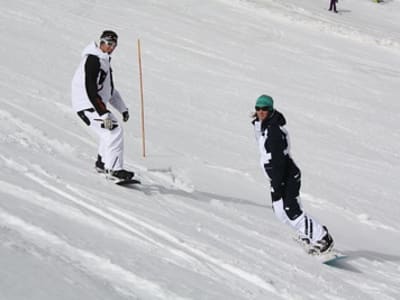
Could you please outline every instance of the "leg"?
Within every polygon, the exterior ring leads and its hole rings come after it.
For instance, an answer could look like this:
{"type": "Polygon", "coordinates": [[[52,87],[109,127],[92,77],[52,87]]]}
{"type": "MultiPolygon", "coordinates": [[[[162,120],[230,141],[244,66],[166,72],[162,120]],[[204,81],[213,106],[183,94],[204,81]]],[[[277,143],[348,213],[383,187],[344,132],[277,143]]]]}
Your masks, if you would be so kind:
{"type": "MultiPolygon", "coordinates": [[[[99,155],[103,158],[105,154],[105,146],[102,140],[100,139],[99,141],[98,154],[99,155]]],[[[105,161],[103,160],[102,160],[103,162],[105,161]]]]}
{"type": "Polygon", "coordinates": [[[301,176],[300,171],[294,173],[294,175],[290,175],[285,187],[285,192],[282,200],[277,201],[273,203],[273,206],[275,214],[281,221],[291,226],[301,238],[308,239],[312,243],[319,241],[326,233],[322,225],[311,216],[307,214],[302,210],[299,199],[299,192],[301,184],[301,176]]]}
{"type": "Polygon", "coordinates": [[[123,129],[119,126],[112,130],[107,130],[103,134],[101,138],[104,144],[104,161],[106,170],[121,170],[123,167],[123,129]]]}
{"type": "MultiPolygon", "coordinates": [[[[98,150],[104,164],[105,169],[117,170],[121,170],[123,167],[123,131],[120,125],[112,130],[101,128],[101,122],[94,120],[99,118],[97,112],[90,112],[86,111],[85,114],[90,121],[89,127],[98,135],[99,139],[99,148],[98,150]]],[[[111,113],[111,118],[116,121],[118,120],[111,113]]]]}

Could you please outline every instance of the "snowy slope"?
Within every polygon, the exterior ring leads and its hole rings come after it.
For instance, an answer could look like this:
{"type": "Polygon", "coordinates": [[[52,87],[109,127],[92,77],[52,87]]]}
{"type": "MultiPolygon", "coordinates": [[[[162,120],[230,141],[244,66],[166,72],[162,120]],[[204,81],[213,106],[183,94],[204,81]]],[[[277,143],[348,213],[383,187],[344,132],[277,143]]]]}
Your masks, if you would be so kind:
{"type": "Polygon", "coordinates": [[[399,87],[400,43],[399,0],[377,4],[367,0],[344,0],[338,2],[339,14],[327,12],[328,1],[284,0],[189,0],[43,1],[35,2],[15,0],[1,3],[0,30],[2,38],[0,76],[0,300],[36,299],[398,299],[400,295],[400,235],[398,179],[400,175],[399,87]],[[114,75],[117,87],[130,107],[132,119],[124,125],[127,167],[137,172],[144,184],[138,189],[116,187],[94,172],[93,165],[97,147],[96,139],[75,115],[70,106],[70,82],[83,48],[105,29],[117,30],[121,41],[113,56],[114,75]],[[324,265],[307,255],[292,239],[292,232],[276,220],[271,209],[267,183],[260,170],[250,119],[255,100],[263,92],[275,97],[276,105],[286,116],[292,141],[292,151],[303,175],[302,199],[305,209],[330,228],[339,250],[348,256],[336,268],[324,265]],[[142,40],[146,108],[147,158],[141,158],[136,43],[138,37],[142,40]]]}

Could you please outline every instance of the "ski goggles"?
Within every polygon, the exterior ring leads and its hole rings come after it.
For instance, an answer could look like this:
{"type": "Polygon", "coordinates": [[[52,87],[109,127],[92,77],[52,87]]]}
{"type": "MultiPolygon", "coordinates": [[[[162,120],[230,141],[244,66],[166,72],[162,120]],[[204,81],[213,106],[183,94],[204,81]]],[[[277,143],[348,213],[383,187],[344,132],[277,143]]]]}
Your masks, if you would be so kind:
{"type": "Polygon", "coordinates": [[[104,43],[109,46],[115,48],[117,45],[117,41],[103,38],[99,40],[101,41],[99,42],[104,43]]]}
{"type": "Polygon", "coordinates": [[[257,111],[261,111],[259,110],[264,111],[270,111],[271,109],[271,108],[266,106],[264,107],[257,107],[256,105],[255,110],[257,111]]]}

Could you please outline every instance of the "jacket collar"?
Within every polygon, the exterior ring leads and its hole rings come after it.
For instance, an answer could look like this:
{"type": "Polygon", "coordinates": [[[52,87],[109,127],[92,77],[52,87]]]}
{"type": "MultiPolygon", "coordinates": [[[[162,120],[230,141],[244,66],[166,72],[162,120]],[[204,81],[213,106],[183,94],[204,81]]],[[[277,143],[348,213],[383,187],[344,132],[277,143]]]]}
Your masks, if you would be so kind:
{"type": "Polygon", "coordinates": [[[90,55],[94,55],[102,59],[109,61],[111,58],[111,56],[107,53],[102,52],[96,43],[97,42],[92,42],[84,49],[82,53],[82,57],[84,57],[90,55]]]}

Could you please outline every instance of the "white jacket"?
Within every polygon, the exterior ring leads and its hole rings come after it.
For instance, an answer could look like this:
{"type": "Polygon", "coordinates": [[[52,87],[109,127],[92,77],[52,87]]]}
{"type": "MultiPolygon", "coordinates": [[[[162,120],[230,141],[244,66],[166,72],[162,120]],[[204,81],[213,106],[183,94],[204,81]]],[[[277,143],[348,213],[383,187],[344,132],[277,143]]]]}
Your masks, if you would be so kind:
{"type": "Polygon", "coordinates": [[[72,100],[72,106],[76,112],[87,109],[93,108],[97,109],[93,103],[93,99],[90,99],[87,88],[86,81],[85,65],[90,54],[98,57],[100,65],[100,71],[96,75],[97,91],[97,95],[101,100],[105,106],[109,103],[121,113],[128,110],[118,91],[113,88],[112,72],[110,64],[111,58],[109,54],[101,51],[94,41],[83,50],[82,59],[73,77],[72,82],[71,96],[72,100]]]}

